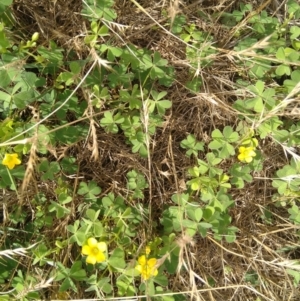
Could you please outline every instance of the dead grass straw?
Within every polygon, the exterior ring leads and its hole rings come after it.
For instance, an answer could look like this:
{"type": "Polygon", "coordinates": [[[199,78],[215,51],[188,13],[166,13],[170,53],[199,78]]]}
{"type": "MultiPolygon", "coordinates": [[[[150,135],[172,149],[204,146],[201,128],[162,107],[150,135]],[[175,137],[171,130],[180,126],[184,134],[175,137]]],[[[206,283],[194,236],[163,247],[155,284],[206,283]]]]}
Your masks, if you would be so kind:
{"type": "MultiPolygon", "coordinates": [[[[234,63],[238,55],[225,49],[226,45],[233,45],[236,41],[233,34],[244,24],[239,24],[230,31],[216,21],[202,21],[195,12],[197,7],[209,14],[226,10],[231,11],[239,6],[239,1],[222,1],[202,1],[186,3],[181,1],[168,2],[140,1],[138,5],[135,1],[118,1],[116,5],[119,14],[117,22],[124,27],[116,25],[114,29],[122,39],[119,44],[128,43],[158,51],[174,65],[177,81],[169,90],[168,97],[172,102],[172,109],[168,112],[163,128],[159,129],[156,135],[147,141],[147,147],[151,155],[145,160],[132,153],[122,134],[111,135],[104,132],[93,118],[94,112],[90,104],[86,112],[90,125],[90,134],[85,143],[81,142],[66,150],[77,157],[78,172],[77,177],[96,181],[104,193],[112,191],[116,194],[127,195],[126,174],[129,170],[136,169],[143,173],[149,181],[150,186],[146,193],[145,204],[149,205],[153,219],[158,218],[166,205],[170,204],[170,196],[185,189],[182,185],[186,179],[186,169],[193,165],[193,160],[186,157],[179,145],[188,133],[193,133],[199,141],[209,142],[211,132],[217,128],[221,129],[227,125],[236,126],[239,120],[232,104],[238,97],[234,78],[240,67],[234,63]],[[177,13],[182,12],[202,30],[213,33],[224,55],[214,56],[214,64],[206,70],[196,70],[203,80],[203,88],[195,95],[190,93],[183,85],[187,77],[189,66],[185,58],[185,45],[168,32],[169,25],[163,24],[168,18],[161,15],[162,8],[168,11],[172,21],[177,13]],[[154,23],[164,27],[159,30],[153,29],[154,23]],[[131,29],[124,32],[125,27],[131,29]],[[143,13],[141,6],[147,13],[143,13]]],[[[297,229],[290,223],[284,211],[274,206],[272,199],[273,190],[270,180],[276,169],[285,164],[282,148],[268,138],[260,143],[260,149],[267,157],[263,171],[256,174],[253,182],[240,191],[232,189],[235,205],[231,212],[232,224],[239,229],[236,241],[232,244],[216,241],[210,232],[206,238],[198,236],[192,239],[186,237],[184,233],[177,239],[180,250],[180,262],[177,275],[170,278],[171,289],[188,295],[191,300],[216,301],[231,300],[236,301],[243,300],[297,300],[296,296],[300,296],[299,288],[295,288],[285,270],[293,258],[298,258],[298,240],[297,229]],[[263,219],[263,212],[266,208],[274,213],[273,224],[268,224],[263,219]],[[285,251],[286,245],[294,245],[294,251],[285,251]]],[[[13,7],[15,15],[23,30],[38,31],[42,32],[46,40],[50,39],[65,45],[76,36],[82,33],[81,1],[16,0],[13,7]]],[[[68,235],[62,228],[72,220],[81,201],[79,197],[73,201],[73,215],[56,227],[51,236],[52,240],[58,232],[64,240],[68,235]]],[[[22,187],[24,193],[32,175],[36,160],[34,146],[28,162],[28,176],[22,187]]],[[[54,195],[55,185],[50,183],[47,188],[36,178],[35,180],[40,192],[54,195]]],[[[67,264],[70,260],[69,249],[60,254],[60,260],[67,264]]],[[[148,113],[145,106],[142,113],[145,133],[148,125],[148,113]]],[[[108,63],[91,52],[95,63],[102,65],[108,63]]],[[[273,1],[269,0],[256,7],[256,12],[260,11],[273,1]]],[[[90,91],[83,91],[88,103],[91,96],[90,91]]],[[[45,288],[50,282],[44,279],[40,285],[45,288]]],[[[80,291],[74,298],[79,298],[85,295],[80,291]]],[[[285,102],[294,101],[292,94],[285,102]]],[[[142,244],[145,239],[144,233],[140,238],[142,244]]],[[[4,251],[6,255],[10,256],[15,254],[4,251]]],[[[275,116],[281,108],[276,108],[275,116]]],[[[75,181],[70,179],[71,186],[75,181]]],[[[157,233],[146,233],[150,236],[157,233]]],[[[244,90],[240,93],[248,93],[244,90]]]]}

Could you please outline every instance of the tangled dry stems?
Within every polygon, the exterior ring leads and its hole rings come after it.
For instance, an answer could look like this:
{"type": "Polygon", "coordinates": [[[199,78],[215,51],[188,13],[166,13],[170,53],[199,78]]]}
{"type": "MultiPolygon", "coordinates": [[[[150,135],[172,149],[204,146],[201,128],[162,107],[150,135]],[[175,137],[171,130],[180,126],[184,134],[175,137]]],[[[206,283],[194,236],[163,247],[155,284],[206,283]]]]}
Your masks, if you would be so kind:
{"type": "MultiPolygon", "coordinates": [[[[122,134],[113,135],[106,132],[95,124],[92,111],[87,112],[88,120],[82,122],[90,122],[92,134],[86,143],[80,142],[65,150],[56,148],[56,153],[71,154],[76,157],[78,168],[77,178],[96,181],[104,194],[111,191],[126,196],[126,174],[129,170],[136,169],[143,173],[151,181],[150,190],[146,191],[145,204],[151,204],[153,218],[158,218],[164,206],[170,203],[171,195],[184,189],[180,185],[186,178],[186,169],[193,164],[193,160],[186,157],[179,145],[188,133],[194,133],[198,140],[208,142],[211,132],[217,128],[221,129],[227,125],[235,126],[239,120],[232,107],[232,103],[237,97],[234,78],[240,67],[236,65],[234,57],[225,54],[215,58],[215,63],[206,71],[199,70],[204,85],[196,96],[185,89],[182,83],[186,80],[189,68],[184,58],[185,46],[171,36],[152,28],[153,22],[130,1],[119,1],[116,5],[119,23],[128,26],[128,30],[120,33],[125,41],[137,46],[159,51],[175,68],[177,81],[167,94],[172,103],[172,108],[169,112],[164,125],[151,140],[149,144],[151,162],[132,153],[122,134]]],[[[282,148],[266,138],[260,145],[260,149],[266,158],[263,171],[254,175],[255,180],[241,191],[231,190],[236,204],[231,213],[233,225],[239,228],[236,243],[216,242],[210,234],[207,238],[197,237],[191,240],[184,235],[177,239],[181,249],[180,256],[180,263],[177,276],[169,280],[174,290],[189,291],[192,300],[214,301],[227,300],[257,300],[257,296],[264,300],[298,300],[295,296],[300,295],[299,289],[294,287],[284,268],[276,264],[285,260],[297,258],[297,251],[276,251],[288,245],[299,247],[297,229],[289,223],[286,214],[274,206],[271,198],[274,191],[270,180],[275,170],[287,163],[282,148]],[[276,226],[266,224],[262,219],[262,212],[267,208],[273,211],[277,220],[276,226]],[[245,282],[245,272],[257,271],[258,275],[257,285],[245,282]],[[215,284],[215,288],[206,289],[212,280],[215,284]]],[[[32,33],[39,30],[43,35],[45,44],[52,39],[61,45],[75,45],[77,36],[86,32],[84,22],[80,13],[82,1],[14,0],[14,14],[23,32],[32,33]]],[[[214,33],[216,41],[225,46],[234,44],[233,30],[228,30],[216,22],[206,22],[194,15],[195,2],[209,14],[225,10],[229,12],[238,7],[240,1],[190,1],[186,4],[176,1],[170,4],[165,1],[138,1],[152,17],[162,23],[167,19],[161,15],[162,8],[166,9],[173,18],[180,11],[196,22],[200,29],[214,33]]],[[[65,228],[79,213],[77,209],[82,200],[78,197],[74,199],[72,213],[66,220],[57,224],[49,235],[49,245],[54,244],[56,237],[68,237],[65,228]]],[[[51,198],[57,185],[53,182],[43,183],[35,176],[35,188],[51,198]]],[[[70,249],[61,251],[59,260],[67,264],[72,253],[70,249]]],[[[29,176],[33,175],[34,160],[38,160],[33,151],[29,161],[29,176]]],[[[25,197],[28,205],[36,190],[27,188],[25,197]]],[[[79,47],[75,48],[80,58],[87,53],[79,47]]],[[[88,298],[87,294],[80,291],[74,298],[88,298]]],[[[70,179],[70,185],[74,185],[74,196],[78,181],[70,179]]],[[[281,10],[275,10],[274,14],[280,15],[281,10]]],[[[83,95],[87,96],[89,91],[82,91],[83,95]]],[[[272,5],[277,1],[266,1],[272,5]]],[[[51,285],[46,279],[43,284],[51,285]]]]}

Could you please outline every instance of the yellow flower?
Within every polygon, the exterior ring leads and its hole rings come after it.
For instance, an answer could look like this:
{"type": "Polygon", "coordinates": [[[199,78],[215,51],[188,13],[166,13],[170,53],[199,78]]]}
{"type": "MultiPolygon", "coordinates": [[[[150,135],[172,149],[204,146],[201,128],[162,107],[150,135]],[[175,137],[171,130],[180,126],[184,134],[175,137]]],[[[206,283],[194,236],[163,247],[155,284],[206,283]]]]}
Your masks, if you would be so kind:
{"type": "Polygon", "coordinates": [[[148,255],[151,253],[151,249],[150,246],[146,246],[145,250],[145,254],[148,255]]]}
{"type": "Polygon", "coordinates": [[[6,166],[10,169],[12,169],[17,165],[21,164],[21,160],[19,159],[18,158],[18,154],[14,153],[15,154],[5,154],[5,156],[2,162],[2,164],[6,166]]]}
{"type": "Polygon", "coordinates": [[[151,258],[147,260],[145,255],[143,255],[139,257],[138,260],[139,265],[136,266],[136,270],[138,270],[141,274],[143,280],[146,280],[158,274],[158,271],[156,267],[155,267],[157,263],[157,259],[155,258],[151,258]]]}
{"type": "Polygon", "coordinates": [[[256,155],[255,150],[254,152],[255,148],[253,147],[246,147],[242,146],[239,148],[239,152],[238,159],[242,162],[250,163],[256,155]]]}
{"type": "Polygon", "coordinates": [[[82,253],[83,255],[87,255],[86,262],[92,264],[94,264],[102,262],[106,259],[104,252],[106,252],[107,248],[107,246],[105,242],[99,242],[94,238],[89,238],[87,242],[87,245],[84,245],[82,248],[82,253]]]}

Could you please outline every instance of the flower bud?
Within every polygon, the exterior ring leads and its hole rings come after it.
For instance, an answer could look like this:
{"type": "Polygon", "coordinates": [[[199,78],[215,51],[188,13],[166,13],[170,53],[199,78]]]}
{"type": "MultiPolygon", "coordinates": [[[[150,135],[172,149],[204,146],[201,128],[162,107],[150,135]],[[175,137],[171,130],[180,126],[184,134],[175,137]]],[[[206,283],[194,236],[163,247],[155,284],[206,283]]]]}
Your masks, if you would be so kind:
{"type": "Polygon", "coordinates": [[[32,35],[32,39],[30,40],[34,41],[37,41],[39,38],[39,34],[40,33],[36,32],[32,35]]]}

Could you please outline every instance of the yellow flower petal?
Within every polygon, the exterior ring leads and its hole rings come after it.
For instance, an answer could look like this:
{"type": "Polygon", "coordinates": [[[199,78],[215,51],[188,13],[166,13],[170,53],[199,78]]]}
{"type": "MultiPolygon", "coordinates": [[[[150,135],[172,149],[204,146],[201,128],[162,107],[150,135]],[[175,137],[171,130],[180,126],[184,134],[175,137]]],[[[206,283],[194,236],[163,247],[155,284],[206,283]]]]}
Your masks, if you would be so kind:
{"type": "Polygon", "coordinates": [[[252,149],[249,153],[249,156],[254,157],[256,156],[256,154],[252,149]]]}
{"type": "Polygon", "coordinates": [[[19,159],[18,158],[18,154],[5,154],[5,156],[2,162],[2,164],[6,166],[10,169],[12,169],[17,165],[21,164],[21,160],[19,159]]]}
{"type": "Polygon", "coordinates": [[[105,255],[101,252],[99,252],[95,257],[96,261],[99,263],[105,261],[105,255]]]}
{"type": "Polygon", "coordinates": [[[107,246],[105,242],[99,242],[98,244],[97,242],[97,247],[100,251],[105,252],[107,250],[107,246]]]}
{"type": "Polygon", "coordinates": [[[106,252],[107,248],[107,246],[105,242],[99,242],[94,238],[90,238],[87,240],[87,244],[82,247],[82,253],[83,255],[87,255],[86,262],[92,264],[103,262],[106,258],[104,252],[106,252]]]}
{"type": "Polygon", "coordinates": [[[134,268],[141,273],[142,273],[142,266],[140,265],[138,265],[134,268]]]}
{"type": "Polygon", "coordinates": [[[86,262],[94,265],[96,262],[96,257],[92,255],[89,255],[88,257],[87,255],[86,262]]]}
{"type": "Polygon", "coordinates": [[[239,160],[242,161],[246,158],[245,157],[244,154],[239,154],[238,157],[239,160]]]}
{"type": "Polygon", "coordinates": [[[138,265],[134,268],[139,271],[143,280],[146,280],[158,274],[158,270],[155,267],[157,263],[157,259],[155,258],[151,258],[148,260],[147,260],[145,255],[143,255],[139,257],[138,260],[139,265],[138,265]]]}
{"type": "Polygon", "coordinates": [[[138,259],[138,263],[143,266],[146,265],[147,261],[146,260],[146,256],[144,255],[140,256],[138,259]]]}
{"type": "Polygon", "coordinates": [[[244,147],[242,145],[239,149],[240,154],[238,155],[238,159],[242,162],[250,163],[256,155],[255,150],[254,152],[255,148],[253,147],[244,147]]]}
{"type": "Polygon", "coordinates": [[[146,272],[142,272],[142,276],[143,280],[147,280],[151,277],[150,273],[149,273],[145,271],[146,272]]]}
{"type": "Polygon", "coordinates": [[[86,245],[85,244],[82,248],[82,254],[85,255],[90,255],[91,254],[91,250],[90,246],[86,245]]]}
{"type": "Polygon", "coordinates": [[[95,238],[89,238],[87,242],[88,244],[91,248],[96,247],[97,247],[98,242],[97,241],[95,238]]]}
{"type": "Polygon", "coordinates": [[[253,158],[251,157],[247,157],[243,160],[247,163],[248,163],[252,162],[253,158]]]}
{"type": "Polygon", "coordinates": [[[156,268],[152,273],[153,276],[157,276],[158,274],[158,270],[156,268]]]}
{"type": "Polygon", "coordinates": [[[156,265],[157,261],[157,259],[156,258],[152,258],[148,260],[147,263],[148,267],[152,268],[153,267],[156,265]]]}

